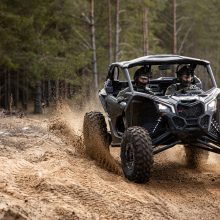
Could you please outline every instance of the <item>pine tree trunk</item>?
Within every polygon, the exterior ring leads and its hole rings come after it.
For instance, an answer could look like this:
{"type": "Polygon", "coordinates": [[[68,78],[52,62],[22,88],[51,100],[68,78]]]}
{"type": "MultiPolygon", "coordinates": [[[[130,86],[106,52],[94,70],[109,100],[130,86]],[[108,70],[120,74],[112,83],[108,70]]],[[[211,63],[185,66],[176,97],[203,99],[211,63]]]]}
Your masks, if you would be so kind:
{"type": "Polygon", "coordinates": [[[11,112],[12,104],[11,89],[11,76],[10,72],[6,70],[4,76],[5,74],[4,83],[4,89],[5,87],[4,91],[5,89],[4,94],[4,108],[10,112],[11,112]]]}
{"type": "Polygon", "coordinates": [[[55,83],[55,102],[58,102],[59,98],[59,80],[56,80],[55,83]]]}
{"type": "Polygon", "coordinates": [[[8,95],[7,97],[8,93],[8,91],[7,80],[8,82],[7,77],[7,71],[4,71],[4,108],[7,109],[8,107],[8,95]]]}
{"type": "Polygon", "coordinates": [[[71,91],[71,84],[69,82],[67,85],[67,98],[71,99],[72,98],[71,91]]]}
{"type": "Polygon", "coordinates": [[[59,94],[58,99],[60,99],[61,100],[63,96],[62,84],[62,80],[59,80],[58,83],[58,88],[59,94]]]}
{"type": "Polygon", "coordinates": [[[176,54],[177,52],[177,34],[176,19],[176,0],[173,0],[173,54],[176,54]]]}
{"type": "Polygon", "coordinates": [[[51,82],[49,79],[47,82],[46,97],[46,106],[49,107],[50,106],[51,96],[51,82]]]}
{"type": "Polygon", "coordinates": [[[41,84],[40,81],[37,81],[36,86],[35,98],[34,107],[34,113],[37,114],[41,114],[42,112],[41,98],[42,96],[41,84]]]}
{"type": "Polygon", "coordinates": [[[26,90],[27,88],[26,87],[22,89],[22,108],[25,110],[27,110],[27,93],[26,95],[27,91],[26,90]]]}
{"type": "Polygon", "coordinates": [[[144,8],[143,24],[143,33],[144,49],[144,55],[148,55],[149,51],[149,47],[148,34],[148,9],[146,8],[144,8]]]}
{"type": "Polygon", "coordinates": [[[3,95],[2,91],[3,87],[1,83],[2,83],[0,80],[0,109],[2,106],[2,99],[3,95]]]}
{"type": "Polygon", "coordinates": [[[74,86],[70,84],[70,98],[72,98],[74,93],[74,86]]]}
{"type": "Polygon", "coordinates": [[[8,87],[7,91],[8,101],[8,109],[11,114],[13,101],[11,90],[11,74],[9,70],[8,72],[8,87]]]}
{"type": "Polygon", "coordinates": [[[113,63],[112,62],[112,25],[111,10],[111,0],[108,0],[108,19],[109,23],[108,21],[109,25],[109,64],[113,63]]]}
{"type": "Polygon", "coordinates": [[[28,99],[28,89],[27,82],[25,74],[23,80],[24,80],[23,87],[24,87],[23,90],[23,94],[22,97],[23,95],[22,101],[23,99],[23,109],[26,110],[27,110],[28,104],[27,105],[28,99]]]}
{"type": "Polygon", "coordinates": [[[64,85],[64,99],[67,100],[68,94],[68,86],[66,81],[65,79],[63,83],[64,85]]]}
{"type": "Polygon", "coordinates": [[[65,99],[65,82],[63,79],[60,83],[61,92],[62,96],[62,99],[65,99]]]}
{"type": "Polygon", "coordinates": [[[94,80],[95,90],[98,91],[98,79],[97,66],[96,49],[96,37],[95,32],[94,15],[94,0],[90,0],[90,15],[91,29],[91,33],[92,49],[92,62],[93,70],[94,80]]]}
{"type": "Polygon", "coordinates": [[[41,101],[43,105],[45,104],[46,100],[45,101],[46,97],[45,98],[46,94],[46,80],[42,80],[41,83],[41,94],[42,92],[41,97],[41,101]]]}
{"type": "Polygon", "coordinates": [[[115,41],[115,61],[117,62],[119,59],[119,52],[120,54],[119,47],[119,37],[120,33],[119,18],[119,0],[116,0],[116,34],[115,38],[116,36],[115,41]]]}
{"type": "Polygon", "coordinates": [[[15,88],[14,92],[15,90],[14,99],[14,104],[16,108],[18,108],[19,98],[19,74],[17,71],[16,76],[15,88]]]}

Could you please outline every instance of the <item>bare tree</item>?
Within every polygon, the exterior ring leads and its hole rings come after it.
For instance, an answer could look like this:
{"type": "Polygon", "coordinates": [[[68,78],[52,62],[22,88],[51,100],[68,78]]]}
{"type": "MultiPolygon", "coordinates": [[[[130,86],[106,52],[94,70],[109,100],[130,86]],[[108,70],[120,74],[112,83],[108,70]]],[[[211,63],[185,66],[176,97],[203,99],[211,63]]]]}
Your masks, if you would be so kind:
{"type": "Polygon", "coordinates": [[[144,46],[143,44],[144,48],[144,55],[148,55],[149,51],[149,47],[148,34],[148,10],[145,6],[143,14],[143,40],[144,46]]]}
{"type": "Polygon", "coordinates": [[[115,38],[116,36],[115,41],[115,61],[118,61],[119,57],[119,51],[120,53],[119,48],[119,37],[120,33],[119,18],[119,13],[120,15],[119,7],[120,9],[119,2],[121,0],[116,0],[116,33],[115,38]]]}
{"type": "Polygon", "coordinates": [[[111,11],[111,0],[108,0],[108,17],[109,21],[108,19],[109,23],[108,21],[109,25],[109,64],[113,63],[112,62],[112,26],[111,11]]]}
{"type": "Polygon", "coordinates": [[[94,0],[90,0],[90,17],[91,33],[92,49],[92,63],[93,69],[94,81],[95,89],[97,92],[98,88],[98,81],[97,66],[96,49],[96,37],[95,32],[96,34],[95,30],[94,15],[94,0]]]}

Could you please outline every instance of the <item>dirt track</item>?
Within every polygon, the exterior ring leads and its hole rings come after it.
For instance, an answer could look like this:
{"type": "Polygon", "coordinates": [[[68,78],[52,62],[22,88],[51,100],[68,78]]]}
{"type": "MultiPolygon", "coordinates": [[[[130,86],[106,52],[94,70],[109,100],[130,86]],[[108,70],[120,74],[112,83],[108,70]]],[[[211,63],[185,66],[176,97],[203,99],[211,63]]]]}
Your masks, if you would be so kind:
{"type": "MultiPolygon", "coordinates": [[[[0,219],[107,219],[220,219],[220,174],[219,167],[220,156],[211,154],[207,166],[198,170],[189,169],[184,165],[182,147],[177,147],[155,157],[154,171],[150,183],[140,185],[129,182],[122,176],[107,171],[99,166],[93,161],[86,157],[79,132],[73,132],[75,128],[80,128],[79,115],[73,115],[69,112],[51,120],[26,117],[22,119],[14,117],[1,117],[0,127],[0,219]]],[[[115,160],[119,160],[119,154],[118,149],[114,149],[110,152],[114,155],[115,160]]],[[[117,162],[111,165],[117,168],[117,162]]],[[[109,165],[104,161],[104,167],[109,165]]]]}

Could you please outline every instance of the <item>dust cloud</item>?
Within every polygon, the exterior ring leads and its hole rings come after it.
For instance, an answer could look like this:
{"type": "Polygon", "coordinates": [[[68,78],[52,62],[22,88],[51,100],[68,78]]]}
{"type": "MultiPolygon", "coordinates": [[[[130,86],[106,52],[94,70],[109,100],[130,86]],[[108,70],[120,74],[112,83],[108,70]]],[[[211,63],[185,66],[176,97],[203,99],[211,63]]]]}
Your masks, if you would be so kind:
{"type": "Polygon", "coordinates": [[[97,160],[90,159],[85,153],[85,148],[83,144],[82,129],[83,115],[89,109],[73,110],[67,104],[62,104],[51,118],[26,117],[22,118],[1,116],[0,132],[0,219],[128,219],[219,219],[220,207],[220,190],[219,155],[211,154],[204,169],[195,170],[187,168],[184,163],[182,146],[178,146],[174,148],[155,156],[154,170],[150,182],[145,184],[139,185],[128,181],[119,173],[113,171],[111,167],[120,165],[119,148],[113,148],[104,156],[98,153],[102,146],[97,146],[97,160]]]}
{"type": "MultiPolygon", "coordinates": [[[[88,107],[86,107],[81,111],[74,109],[72,110],[67,103],[62,103],[62,105],[59,105],[56,112],[55,117],[51,118],[50,121],[49,130],[52,131],[59,136],[64,140],[75,147],[77,153],[86,156],[86,150],[84,144],[83,146],[82,129],[83,119],[85,114],[88,107]]],[[[117,161],[113,158],[109,152],[103,145],[99,138],[94,135],[95,142],[92,147],[93,157],[98,165],[104,169],[117,174],[122,175],[121,169],[117,161]]]]}

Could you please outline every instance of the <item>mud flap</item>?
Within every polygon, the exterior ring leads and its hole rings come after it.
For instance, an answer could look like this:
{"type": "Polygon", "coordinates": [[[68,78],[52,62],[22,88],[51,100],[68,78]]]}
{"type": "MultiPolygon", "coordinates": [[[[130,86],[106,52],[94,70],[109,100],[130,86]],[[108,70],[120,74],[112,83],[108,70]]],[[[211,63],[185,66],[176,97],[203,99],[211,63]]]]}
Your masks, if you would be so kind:
{"type": "Polygon", "coordinates": [[[107,112],[107,108],[105,100],[105,96],[104,96],[100,94],[99,93],[99,98],[105,112],[107,112]]]}
{"type": "Polygon", "coordinates": [[[122,115],[123,109],[120,104],[120,103],[117,98],[111,95],[109,95],[106,97],[107,109],[109,111],[107,111],[112,119],[122,115]]]}

